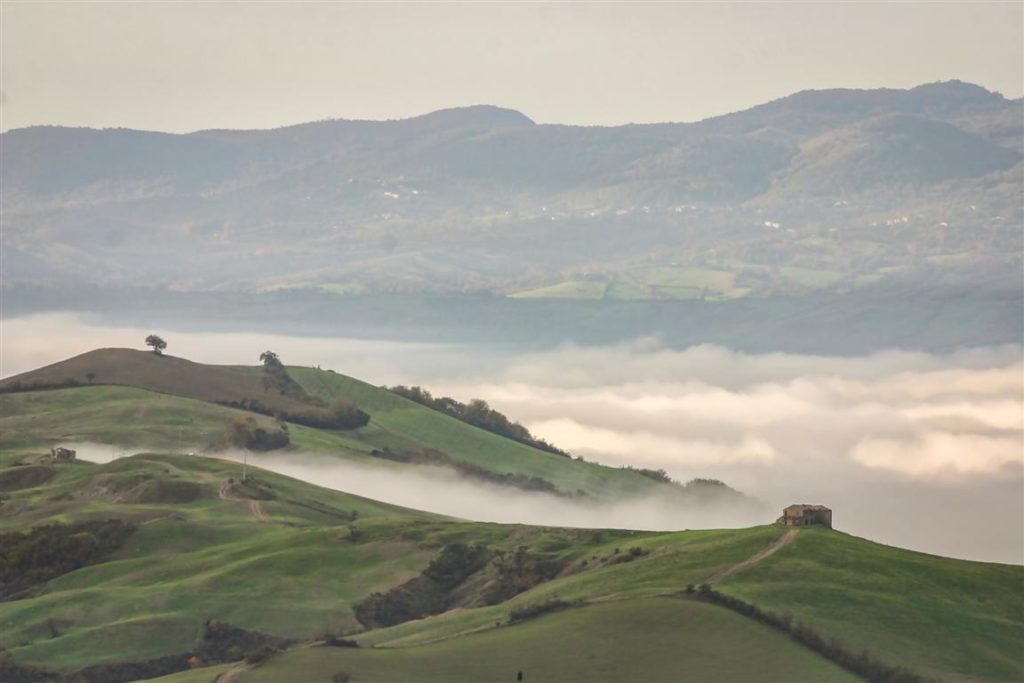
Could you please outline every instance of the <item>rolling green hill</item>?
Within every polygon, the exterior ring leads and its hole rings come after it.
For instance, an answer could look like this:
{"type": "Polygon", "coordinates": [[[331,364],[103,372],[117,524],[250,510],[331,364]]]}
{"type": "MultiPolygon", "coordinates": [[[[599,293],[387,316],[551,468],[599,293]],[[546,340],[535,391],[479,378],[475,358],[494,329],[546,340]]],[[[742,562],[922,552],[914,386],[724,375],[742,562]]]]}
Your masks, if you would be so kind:
{"type": "Polygon", "coordinates": [[[294,676],[306,681],[329,681],[338,671],[352,674],[352,680],[486,683],[492,681],[512,681],[521,670],[526,681],[622,681],[671,682],[797,680],[854,681],[858,678],[839,670],[836,666],[764,626],[709,605],[670,598],[651,598],[597,604],[542,617],[524,624],[410,648],[388,649],[310,648],[291,652],[237,677],[235,681],[274,682],[294,676]]]}
{"type": "MultiPolygon", "coordinates": [[[[222,448],[232,419],[247,414],[220,404],[227,402],[257,401],[274,409],[297,413],[309,407],[294,398],[264,388],[261,368],[205,365],[170,356],[128,349],[100,349],[27,373],[0,380],[0,400],[0,446],[41,449],[61,440],[96,441],[133,447],[187,450],[222,448]]],[[[418,453],[428,449],[443,454],[455,465],[462,463],[498,475],[506,474],[540,478],[562,493],[607,499],[644,495],[660,490],[673,495],[681,491],[632,471],[612,468],[545,452],[470,425],[369,384],[329,371],[292,367],[287,372],[315,401],[348,401],[371,416],[368,426],[349,430],[316,429],[288,424],[293,449],[391,466],[393,461],[373,456],[374,452],[418,453]]],[[[742,505],[736,493],[724,488],[707,495],[721,494],[742,505]]],[[[272,419],[256,414],[259,423],[271,427],[272,419]]]]}
{"type": "MultiPolygon", "coordinates": [[[[208,683],[222,673],[237,681],[372,681],[499,681],[523,671],[527,680],[592,681],[844,681],[858,674],[879,680],[1021,680],[1024,672],[1024,568],[949,559],[888,547],[832,530],[767,525],[741,529],[659,532],[492,524],[453,519],[381,503],[255,468],[243,482],[241,464],[182,452],[197,444],[215,444],[242,411],[212,402],[210,397],[261,388],[258,368],[216,368],[126,352],[142,370],[117,376],[125,383],[102,385],[89,354],[18,379],[22,390],[0,394],[0,681],[129,681],[165,675],[164,681],[208,683]],[[86,440],[144,451],[106,464],[52,462],[41,450],[68,440],[86,440]],[[73,372],[96,372],[95,385],[75,386],[73,372]],[[152,371],[173,366],[177,384],[152,371]],[[45,380],[62,388],[24,390],[45,380]],[[191,395],[154,392],[160,386],[191,395]]],[[[314,451],[395,468],[411,466],[374,457],[373,452],[432,448],[477,467],[542,476],[564,490],[584,489],[597,499],[676,489],[639,475],[546,453],[481,430],[355,379],[309,368],[291,368],[290,374],[308,396],[351,401],[372,416],[365,428],[340,431],[290,425],[291,452],[314,451]]]]}
{"type": "Polygon", "coordinates": [[[1024,636],[1024,568],[953,560],[891,548],[820,528],[791,532],[775,524],[738,530],[655,532],[571,529],[465,522],[382,504],[260,470],[242,485],[239,464],[198,456],[144,453],[100,466],[84,463],[19,465],[7,449],[0,475],[0,537],[7,548],[17,547],[11,534],[111,519],[131,524],[131,534],[115,552],[36,584],[30,591],[4,597],[5,583],[0,581],[0,665],[15,663],[15,671],[103,671],[104,680],[117,680],[122,663],[182,662],[198,652],[211,668],[173,674],[166,681],[212,680],[215,674],[236,667],[235,681],[278,681],[286,670],[306,681],[331,681],[336,672],[349,672],[352,681],[443,680],[507,680],[508,672],[525,671],[531,680],[814,680],[851,680],[851,674],[769,625],[686,594],[686,585],[709,582],[722,592],[791,618],[856,653],[865,648],[877,660],[940,679],[1015,680],[1021,673],[1024,636]],[[240,662],[246,651],[210,649],[208,620],[290,641],[256,665],[240,662]],[[366,624],[366,603],[420,609],[419,616],[389,625],[366,624]],[[316,646],[328,631],[357,641],[359,648],[316,646]],[[465,565],[450,558],[466,557],[466,548],[480,548],[485,562],[465,565]],[[543,606],[558,604],[565,608],[546,614],[543,606]]]}

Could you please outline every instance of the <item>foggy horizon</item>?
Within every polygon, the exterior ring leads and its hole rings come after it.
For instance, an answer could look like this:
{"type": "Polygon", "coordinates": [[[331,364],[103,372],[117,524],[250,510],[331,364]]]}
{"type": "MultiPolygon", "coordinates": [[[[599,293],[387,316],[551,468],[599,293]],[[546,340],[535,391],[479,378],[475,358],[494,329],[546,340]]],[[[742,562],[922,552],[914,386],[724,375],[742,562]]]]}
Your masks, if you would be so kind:
{"type": "Polygon", "coordinates": [[[1013,99],[1024,97],[1024,70],[1018,58],[1024,41],[1020,3],[743,3],[484,4],[375,5],[364,3],[286,5],[244,3],[169,5],[5,2],[3,6],[3,62],[0,131],[44,125],[134,129],[180,133],[216,129],[268,129],[327,119],[398,120],[445,108],[487,104],[521,110],[539,123],[616,126],[632,123],[691,122],[738,111],[804,90],[902,88],[949,80],[969,81],[1013,99]],[[65,56],[63,70],[47,66],[56,54],[65,56]],[[797,39],[782,39],[796,26],[802,27],[797,39]],[[420,25],[432,25],[434,34],[422,35],[420,25]],[[349,68],[370,59],[371,69],[349,68]]]}
{"type": "Polygon", "coordinates": [[[919,83],[902,88],[885,86],[869,87],[847,87],[840,85],[787,92],[763,101],[754,102],[747,106],[737,109],[712,113],[702,118],[642,121],[630,120],[607,123],[584,123],[562,120],[539,121],[525,109],[511,104],[498,104],[490,102],[474,102],[449,105],[399,116],[374,118],[356,118],[342,114],[318,119],[298,120],[262,127],[241,128],[219,127],[210,127],[182,130],[146,128],[138,128],[117,124],[97,126],[68,123],[28,123],[22,126],[0,128],[0,132],[16,131],[28,128],[60,128],[106,130],[134,130],[145,132],[180,135],[227,130],[242,132],[271,131],[320,123],[343,122],[367,122],[382,123],[412,120],[443,112],[478,109],[490,109],[503,110],[522,114],[538,125],[563,126],[589,128],[619,128],[638,125],[689,125],[738,113],[806,92],[861,92],[875,90],[895,91],[910,90],[924,86],[964,83],[981,87],[1009,101],[1019,101],[1024,99],[1024,92],[1014,98],[980,83],[950,77],[946,79],[919,83]]]}

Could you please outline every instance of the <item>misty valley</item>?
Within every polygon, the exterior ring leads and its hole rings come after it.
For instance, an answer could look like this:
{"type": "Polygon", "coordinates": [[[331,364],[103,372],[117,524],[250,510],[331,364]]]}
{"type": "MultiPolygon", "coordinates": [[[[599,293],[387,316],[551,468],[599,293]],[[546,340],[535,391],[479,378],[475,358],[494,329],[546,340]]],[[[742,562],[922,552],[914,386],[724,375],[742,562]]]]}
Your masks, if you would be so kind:
{"type": "MultiPolygon", "coordinates": [[[[473,104],[384,120],[329,119],[263,129],[219,128],[185,132],[33,124],[0,132],[0,327],[0,681],[7,683],[405,683],[950,682],[1024,679],[1024,101],[964,80],[895,88],[806,90],[689,124],[555,125],[506,107],[473,104]]],[[[517,12],[515,5],[240,4],[232,20],[266,13],[417,11],[517,12]]],[[[697,3],[656,3],[635,11],[733,12],[697,3]]],[[[590,3],[537,3],[537,12],[568,11],[594,20],[590,3]]],[[[158,11],[219,13],[223,3],[188,3],[158,11]]],[[[862,9],[811,4],[807,16],[862,9]]],[[[283,91],[267,99],[267,110],[291,99],[283,91]]]]}

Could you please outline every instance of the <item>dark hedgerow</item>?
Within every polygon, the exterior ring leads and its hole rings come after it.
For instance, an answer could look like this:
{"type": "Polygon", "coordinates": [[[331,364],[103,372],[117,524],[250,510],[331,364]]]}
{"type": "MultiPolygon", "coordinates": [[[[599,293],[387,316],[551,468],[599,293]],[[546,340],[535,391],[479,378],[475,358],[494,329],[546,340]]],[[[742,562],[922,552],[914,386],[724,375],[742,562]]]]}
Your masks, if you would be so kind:
{"type": "Polygon", "coordinates": [[[114,519],[70,524],[54,524],[37,527],[28,531],[0,534],[0,601],[15,599],[26,591],[57,577],[88,565],[101,562],[122,545],[137,527],[133,524],[114,519]]]}
{"type": "Polygon", "coordinates": [[[847,649],[835,638],[827,640],[806,624],[794,620],[790,614],[779,615],[737,598],[714,590],[709,584],[703,583],[694,591],[692,583],[686,586],[685,593],[697,599],[721,606],[784,632],[797,642],[829,659],[845,669],[874,683],[925,683],[926,679],[905,667],[886,664],[866,651],[855,653],[847,649]]]}
{"type": "Polygon", "coordinates": [[[555,598],[543,602],[524,605],[511,610],[509,614],[509,623],[514,624],[554,612],[563,610],[575,606],[571,603],[555,598]]]}

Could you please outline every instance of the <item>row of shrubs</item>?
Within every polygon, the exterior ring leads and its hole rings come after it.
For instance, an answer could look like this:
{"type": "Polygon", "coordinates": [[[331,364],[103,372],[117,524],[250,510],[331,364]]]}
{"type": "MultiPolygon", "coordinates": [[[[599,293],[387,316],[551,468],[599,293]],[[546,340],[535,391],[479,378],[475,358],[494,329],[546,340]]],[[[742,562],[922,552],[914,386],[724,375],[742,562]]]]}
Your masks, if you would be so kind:
{"type": "Polygon", "coordinates": [[[280,420],[320,429],[349,430],[364,426],[369,423],[370,416],[347,401],[338,400],[327,407],[310,406],[300,410],[284,410],[271,407],[255,399],[244,398],[238,401],[219,401],[218,403],[225,406],[274,417],[280,420]]]}
{"type": "Polygon", "coordinates": [[[551,613],[567,609],[574,605],[558,598],[554,598],[543,602],[529,604],[514,608],[509,614],[509,623],[513,624],[532,619],[551,613]]]}
{"type": "Polygon", "coordinates": [[[20,380],[16,380],[9,384],[0,387],[0,394],[24,392],[30,392],[44,390],[51,390],[84,386],[86,384],[73,378],[66,378],[62,380],[46,382],[37,381],[30,383],[24,383],[20,380]]]}
{"type": "Polygon", "coordinates": [[[159,677],[186,670],[220,663],[244,660],[250,664],[259,664],[275,654],[294,645],[295,640],[239,628],[223,622],[211,620],[204,623],[198,646],[194,651],[145,660],[96,664],[73,671],[54,672],[38,667],[16,663],[5,653],[0,650],[0,681],[7,683],[40,683],[58,681],[65,683],[118,683],[159,677]]]}
{"type": "Polygon", "coordinates": [[[676,483],[668,474],[664,469],[653,469],[637,467],[629,465],[623,465],[618,468],[631,471],[658,482],[669,484],[676,483]]]}
{"type": "Polygon", "coordinates": [[[231,446],[256,451],[267,451],[287,447],[290,443],[290,437],[286,423],[277,422],[273,428],[268,428],[261,425],[251,416],[238,416],[231,423],[228,439],[231,446]]]}
{"type": "Polygon", "coordinates": [[[509,420],[506,416],[490,407],[488,403],[480,399],[473,399],[468,403],[463,403],[450,397],[442,397],[436,398],[427,390],[417,386],[408,387],[400,385],[392,387],[382,387],[393,393],[477,427],[543,451],[570,458],[569,453],[533,435],[520,423],[509,420]]]}
{"type": "Polygon", "coordinates": [[[784,632],[797,642],[829,659],[845,669],[874,683],[924,683],[926,679],[904,667],[888,665],[864,650],[856,654],[847,649],[835,638],[827,639],[802,622],[796,621],[788,614],[780,615],[735,597],[716,591],[707,583],[696,587],[690,583],[686,588],[686,593],[704,601],[724,607],[784,632]]]}

